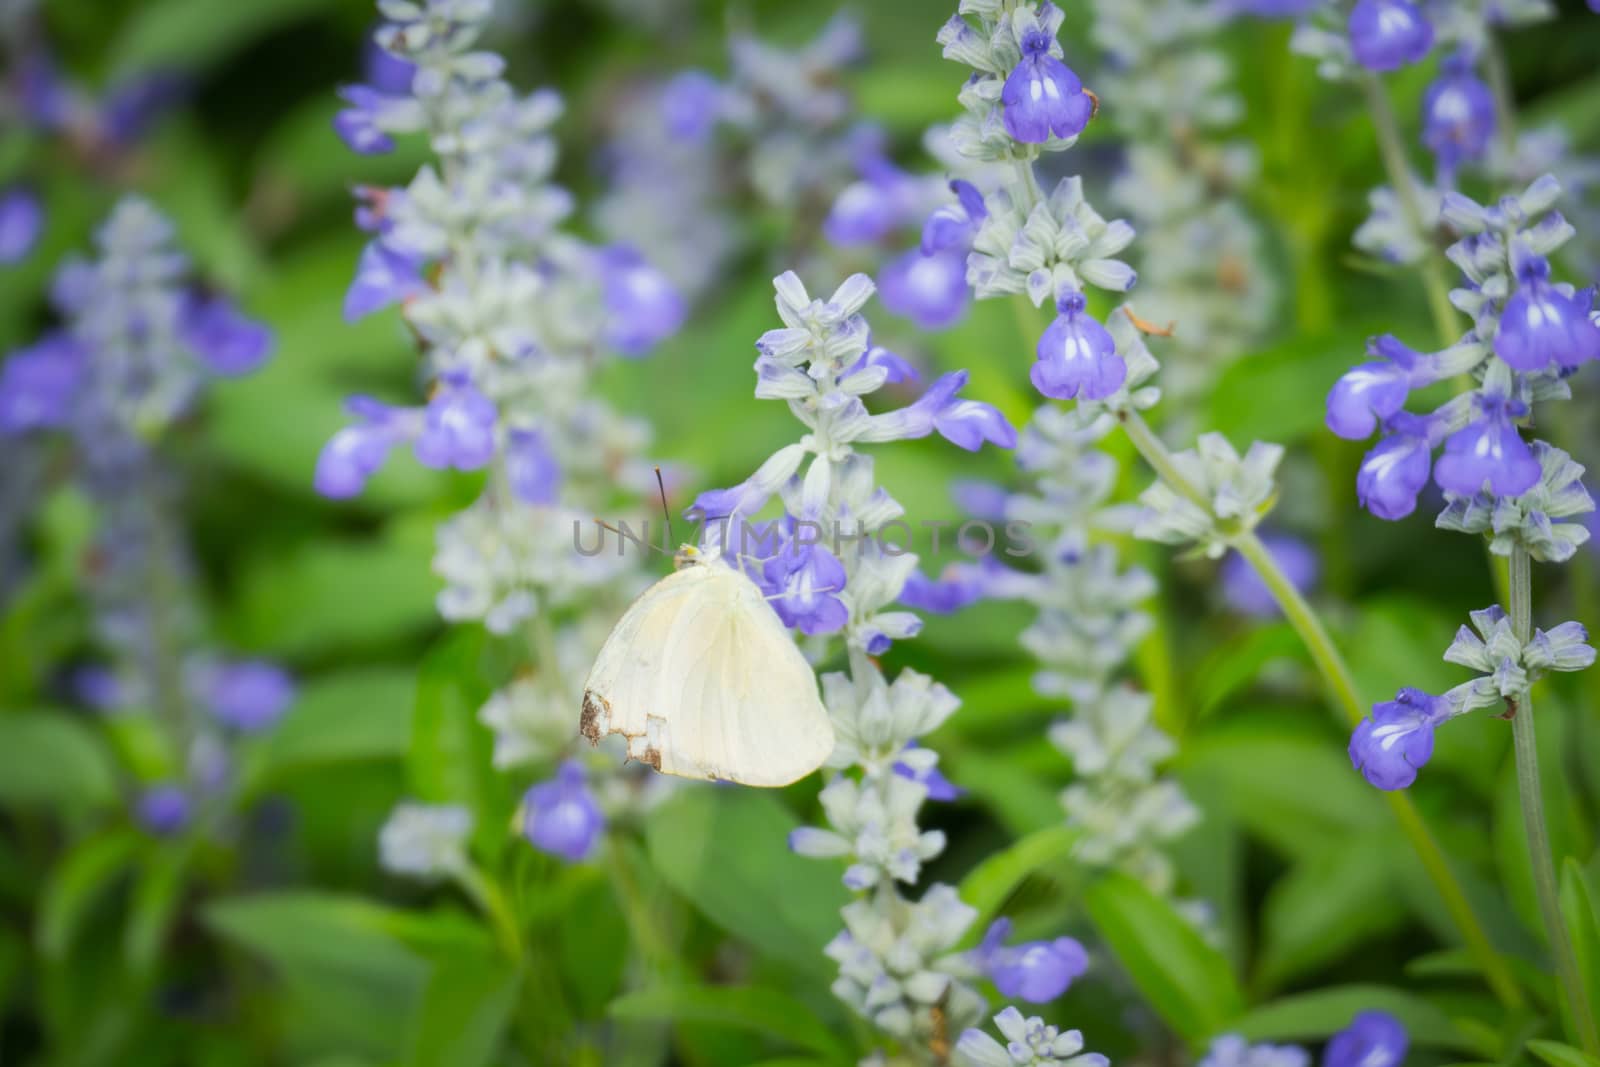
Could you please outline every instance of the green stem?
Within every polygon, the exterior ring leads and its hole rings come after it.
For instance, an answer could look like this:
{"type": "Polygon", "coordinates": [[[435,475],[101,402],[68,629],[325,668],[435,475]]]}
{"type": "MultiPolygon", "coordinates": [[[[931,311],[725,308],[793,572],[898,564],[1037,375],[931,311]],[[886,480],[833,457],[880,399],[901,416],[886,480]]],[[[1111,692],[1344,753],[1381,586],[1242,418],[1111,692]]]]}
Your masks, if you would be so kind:
{"type": "MultiPolygon", "coordinates": [[[[1554,957],[1556,973],[1573,1025],[1584,1049],[1592,1056],[1600,1056],[1600,1031],[1596,1024],[1594,1010],[1587,997],[1572,941],[1561,909],[1557,879],[1544,811],[1531,690],[1525,691],[1511,709],[1517,782],[1539,907],[1554,957]]],[[[1510,604],[1513,633],[1524,644],[1531,637],[1531,567],[1529,554],[1520,545],[1513,549],[1510,570],[1510,604]]]]}
{"type": "Polygon", "coordinates": [[[1517,139],[1517,120],[1514,94],[1504,54],[1497,41],[1491,36],[1484,50],[1484,56],[1489,82],[1495,103],[1498,121],[1498,135],[1508,156],[1514,156],[1517,139]]]}
{"type": "MultiPolygon", "coordinates": [[[[1397,121],[1381,81],[1375,75],[1367,74],[1363,81],[1384,167],[1408,226],[1417,233],[1426,236],[1434,229],[1424,220],[1416,182],[1408,163],[1397,121]]],[[[1441,346],[1447,347],[1458,340],[1461,332],[1456,312],[1449,299],[1449,286],[1436,250],[1430,246],[1424,255],[1419,268],[1441,346]]]]}
{"type": "Polygon", "coordinates": [[[512,963],[520,966],[523,960],[523,941],[519,925],[503,892],[476,867],[467,864],[454,871],[454,878],[463,891],[489,920],[501,950],[512,963]]]}
{"type": "MultiPolygon", "coordinates": [[[[1504,960],[1499,956],[1445,854],[1408,796],[1401,792],[1385,793],[1386,800],[1496,997],[1510,1009],[1523,1006],[1523,995],[1504,960]]],[[[1353,727],[1365,717],[1367,709],[1353,675],[1320,618],[1252,530],[1230,539],[1232,544],[1260,576],[1308,650],[1337,707],[1353,727]]],[[[1168,486],[1211,513],[1211,503],[1200,488],[1190,483],[1174,463],[1170,453],[1137,412],[1127,412],[1121,421],[1135,447],[1168,486]]]]}

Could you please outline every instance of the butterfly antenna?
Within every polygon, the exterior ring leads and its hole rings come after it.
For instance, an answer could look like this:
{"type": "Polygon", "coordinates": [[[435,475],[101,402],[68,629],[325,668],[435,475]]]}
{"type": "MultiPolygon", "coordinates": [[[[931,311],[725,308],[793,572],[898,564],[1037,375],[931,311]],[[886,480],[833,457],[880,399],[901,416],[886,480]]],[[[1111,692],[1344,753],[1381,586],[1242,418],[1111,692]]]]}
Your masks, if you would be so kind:
{"type": "Polygon", "coordinates": [[[658,464],[654,468],[659,494],[670,542],[677,543],[673,533],[670,512],[668,505],[661,468],[658,464]]]}

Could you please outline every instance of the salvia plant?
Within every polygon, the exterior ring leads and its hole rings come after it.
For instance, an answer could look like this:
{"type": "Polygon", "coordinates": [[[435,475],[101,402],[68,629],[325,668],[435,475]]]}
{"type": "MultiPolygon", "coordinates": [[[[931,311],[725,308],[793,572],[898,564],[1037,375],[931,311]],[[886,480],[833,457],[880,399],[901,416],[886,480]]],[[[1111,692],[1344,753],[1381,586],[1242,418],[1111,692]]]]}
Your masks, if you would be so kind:
{"type": "Polygon", "coordinates": [[[239,783],[232,748],[243,738],[269,731],[294,699],[294,684],[281,668],[270,662],[232,657],[207,643],[186,532],[172,520],[184,487],[166,441],[215,379],[250,374],[271,354],[272,332],[244,316],[230,300],[196,286],[170,223],[149,202],[131,196],[120,201],[95,234],[95,257],[69,259],[56,271],[50,296],[61,324],[9,358],[0,372],[0,431],[14,448],[37,436],[61,439],[70,454],[74,481],[93,514],[82,579],[94,620],[95,657],[77,669],[72,685],[82,703],[149,742],[129,745],[130,770],[136,775],[130,809],[136,820],[154,835],[173,835],[218,823],[239,783]]]}
{"type": "Polygon", "coordinates": [[[606,1065],[817,1067],[1409,1067],[1600,1064],[1600,891],[1595,848],[1600,522],[1589,487],[1600,320],[1600,147],[1594,115],[1600,0],[950,0],[934,7],[390,0],[338,14],[305,4],[0,0],[0,1062],[21,1064],[606,1065]]]}
{"type": "MultiPolygon", "coordinates": [[[[365,154],[391,152],[398,138],[421,137],[432,154],[405,186],[358,188],[357,224],[370,235],[345,299],[345,318],[356,319],[396,304],[420,350],[426,403],[408,407],[358,395],[346,404],[354,421],[326,443],[314,472],[317,492],[336,499],[358,495],[396,449],[407,449],[421,466],[476,475],[476,497],[438,527],[433,568],[444,584],[436,607],[448,622],[480,624],[492,636],[526,634],[526,653],[513,676],[482,703],[477,719],[494,734],[492,765],[517,774],[540,768],[552,776],[527,788],[516,818],[529,845],[569,862],[593,855],[607,823],[602,797],[614,808],[635,803],[632,790],[594,782],[574,754],[576,736],[567,720],[600,637],[582,609],[619,602],[636,582],[638,560],[603,552],[574,553],[577,526],[650,477],[638,454],[650,439],[647,425],[618,413],[591,391],[596,362],[608,354],[637,359],[678,328],[685,314],[683,298],[629,245],[594,246],[559,228],[575,208],[572,195],[552,181],[558,150],[549,130],[562,114],[562,100],[550,90],[518,95],[502,77],[504,59],[476,47],[493,9],[486,0],[389,1],[374,41],[409,70],[389,91],[365,84],[346,87],[335,127],[350,149],[365,154]]],[[[475,813],[459,805],[415,801],[397,807],[380,837],[384,867],[417,878],[453,877],[498,924],[504,947],[517,951],[499,891],[468,859],[475,813]]]]}

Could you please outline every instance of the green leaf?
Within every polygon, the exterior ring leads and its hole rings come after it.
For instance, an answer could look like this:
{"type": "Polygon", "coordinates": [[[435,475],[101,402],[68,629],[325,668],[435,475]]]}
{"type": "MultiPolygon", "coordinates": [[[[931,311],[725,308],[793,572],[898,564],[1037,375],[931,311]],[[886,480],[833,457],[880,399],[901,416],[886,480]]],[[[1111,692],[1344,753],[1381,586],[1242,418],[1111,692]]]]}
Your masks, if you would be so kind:
{"type": "Polygon", "coordinates": [[[26,712],[0,715],[0,807],[74,812],[113,805],[118,799],[115,768],[108,752],[94,732],[79,718],[65,712],[26,712]]]}
{"type": "Polygon", "coordinates": [[[155,849],[151,860],[142,866],[135,884],[124,941],[124,952],[130,968],[136,974],[147,973],[159,960],[162,948],[179,906],[185,886],[184,876],[192,854],[192,845],[181,842],[155,849]]]}
{"type": "Polygon", "coordinates": [[[1303,643],[1288,623],[1252,627],[1239,638],[1222,643],[1199,667],[1195,684],[1196,716],[1203,718],[1219,708],[1230,698],[1253,685],[1267,664],[1280,659],[1307,660],[1303,643]]]}
{"type": "Polygon", "coordinates": [[[1310,337],[1298,336],[1272,348],[1251,354],[1228,365],[1208,392],[1209,410],[1203,425],[1220,432],[1242,446],[1254,440],[1287,443],[1323,431],[1325,397],[1335,381],[1354,363],[1361,360],[1368,329],[1345,328],[1331,334],[1310,337]]]}
{"type": "Polygon", "coordinates": [[[306,1040],[340,1045],[390,1062],[402,1057],[408,1032],[394,1021],[416,1015],[431,971],[428,962],[405,944],[395,931],[416,919],[354,896],[304,890],[255,894],[213,901],[203,912],[204,920],[217,934],[266,961],[280,980],[285,1001],[281,1013],[306,1040]]]}
{"type": "Polygon", "coordinates": [[[1172,907],[1172,903],[1126,875],[1111,873],[1090,885],[1084,898],[1089,917],[1113,954],[1157,1013],[1191,1044],[1197,1045],[1221,1031],[1222,1026],[1242,1010],[1245,998],[1225,958],[1202,938],[1198,930],[1172,907]]]}
{"type": "Polygon", "coordinates": [[[716,1024],[745,1029],[819,1053],[830,1060],[844,1061],[849,1055],[828,1027],[803,1003],[783,993],[759,987],[665,985],[626,994],[610,1003],[608,1014],[617,1019],[658,1021],[676,1024],[687,1022],[716,1024]]]}
{"type": "Polygon", "coordinates": [[[417,682],[414,670],[408,667],[375,667],[349,669],[317,677],[304,685],[293,707],[274,731],[267,748],[268,764],[273,773],[287,773],[311,766],[359,760],[396,758],[404,756],[409,748],[417,682]]]}
{"type": "Polygon", "coordinates": [[[795,856],[787,847],[787,837],[799,823],[772,793],[757,790],[685,786],[650,814],[645,828],[650,861],[667,882],[716,925],[815,978],[832,978],[833,966],[821,952],[842,925],[839,912],[848,899],[838,867],[795,856]]]}
{"type": "MultiPolygon", "coordinates": [[[[1560,903],[1577,960],[1579,973],[1590,1003],[1600,1003],[1600,895],[1596,894],[1591,878],[1570,855],[1563,864],[1560,889],[1560,903]]],[[[1563,1000],[1563,1011],[1568,1011],[1563,1000]]]]}
{"type": "Polygon", "coordinates": [[[463,957],[438,960],[430,973],[418,1012],[413,1021],[408,1067],[482,1067],[494,1058],[511,1018],[521,981],[521,973],[493,957],[463,957]]]}
{"type": "Polygon", "coordinates": [[[326,656],[342,651],[375,646],[415,635],[436,622],[435,595],[438,585],[430,570],[433,525],[431,521],[408,527],[391,527],[375,541],[329,541],[299,545],[284,553],[252,559],[245,565],[228,631],[234,644],[281,656],[309,655],[326,656]]]}
{"type": "Polygon", "coordinates": [[[115,36],[114,70],[123,76],[153,70],[197,72],[226,58],[231,52],[297,18],[308,16],[322,8],[322,0],[253,0],[249,3],[219,5],[210,0],[160,0],[136,6],[137,15],[115,36]]]}
{"type": "Polygon", "coordinates": [[[1560,1042],[1538,1039],[1526,1041],[1527,1048],[1552,1067],[1600,1067],[1600,1059],[1589,1055],[1581,1050],[1560,1042]]]}
{"type": "Polygon", "coordinates": [[[491,668],[486,662],[488,643],[480,627],[457,628],[434,645],[423,659],[418,672],[407,773],[412,793],[429,802],[465,804],[475,815],[475,839],[490,855],[503,845],[514,805],[504,776],[497,774],[492,764],[493,734],[477,720],[477,713],[492,692],[491,668]]]}
{"type": "Polygon", "coordinates": [[[94,909],[132,864],[144,841],[135,831],[124,829],[85,839],[71,849],[53,871],[47,888],[40,897],[36,938],[41,955],[50,960],[62,960],[69,954],[79,931],[94,909]]]}
{"type": "Polygon", "coordinates": [[[1070,863],[1073,849],[1080,835],[1076,830],[1060,824],[1031,833],[1002,850],[989,855],[962,880],[960,887],[961,900],[977,909],[978,917],[969,936],[977,937],[999,915],[1007,899],[1032,876],[1047,870],[1054,871],[1070,863]]]}
{"type": "Polygon", "coordinates": [[[1413,1043],[1495,1057],[1498,1051],[1484,1046],[1457,1027],[1445,1013],[1427,1001],[1406,991],[1375,985],[1347,985],[1284,997],[1253,1009],[1228,1023],[1228,1029],[1254,1041],[1307,1041],[1324,1039],[1347,1027],[1358,1012],[1370,1010],[1383,1011],[1396,1017],[1406,1028],[1413,1043]]]}
{"type": "Polygon", "coordinates": [[[1384,831],[1389,825],[1382,799],[1352,771],[1341,746],[1323,725],[1323,720],[1296,709],[1263,709],[1212,721],[1204,731],[1188,738],[1175,764],[1181,778],[1196,791],[1218,798],[1241,824],[1288,856],[1309,861],[1352,834],[1384,831]]]}
{"type": "Polygon", "coordinates": [[[1273,886],[1264,903],[1263,940],[1257,976],[1260,985],[1270,989],[1339,959],[1363,941],[1396,928],[1403,922],[1405,913],[1390,906],[1395,887],[1388,873],[1389,867],[1374,854],[1383,844],[1364,835],[1336,842],[1328,851],[1304,860],[1273,886]]]}

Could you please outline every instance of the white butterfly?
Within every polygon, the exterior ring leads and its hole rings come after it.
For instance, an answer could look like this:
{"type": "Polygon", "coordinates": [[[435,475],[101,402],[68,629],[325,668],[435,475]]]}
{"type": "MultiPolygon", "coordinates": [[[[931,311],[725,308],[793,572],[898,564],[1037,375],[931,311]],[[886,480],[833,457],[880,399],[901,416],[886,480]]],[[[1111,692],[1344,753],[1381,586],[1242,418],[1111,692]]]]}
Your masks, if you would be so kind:
{"type": "Polygon", "coordinates": [[[814,772],[835,748],[831,720],[819,697],[815,673],[758,586],[739,570],[719,564],[717,555],[686,546],[675,557],[676,570],[637,597],[607,638],[587,679],[579,731],[594,744],[611,732],[627,738],[629,756],[668,774],[770,787],[786,785],[814,772]]]}

